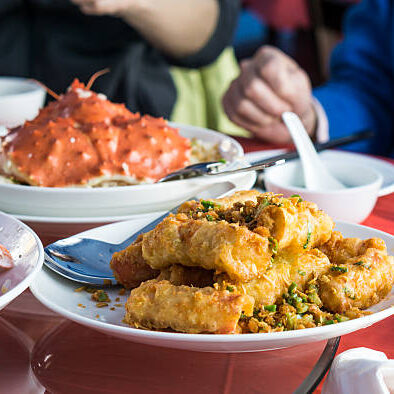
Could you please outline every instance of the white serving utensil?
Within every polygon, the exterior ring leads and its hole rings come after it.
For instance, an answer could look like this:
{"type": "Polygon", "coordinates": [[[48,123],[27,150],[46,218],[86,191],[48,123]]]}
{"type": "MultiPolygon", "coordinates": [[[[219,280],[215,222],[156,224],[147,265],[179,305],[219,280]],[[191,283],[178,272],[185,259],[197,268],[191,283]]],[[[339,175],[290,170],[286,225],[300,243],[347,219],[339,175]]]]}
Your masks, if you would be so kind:
{"type": "Polygon", "coordinates": [[[331,175],[320,159],[299,117],[294,112],[284,112],[282,115],[282,119],[288,129],[298,152],[302,165],[306,189],[319,191],[326,190],[334,190],[345,189],[344,185],[331,175]]]}

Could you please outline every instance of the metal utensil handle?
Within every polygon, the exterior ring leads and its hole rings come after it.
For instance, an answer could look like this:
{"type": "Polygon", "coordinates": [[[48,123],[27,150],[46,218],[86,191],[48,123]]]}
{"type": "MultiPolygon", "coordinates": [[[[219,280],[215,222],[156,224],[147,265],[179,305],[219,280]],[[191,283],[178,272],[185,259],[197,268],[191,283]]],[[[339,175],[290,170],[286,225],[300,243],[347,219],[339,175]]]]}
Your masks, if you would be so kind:
{"type": "MultiPolygon", "coordinates": [[[[351,143],[361,141],[367,139],[372,138],[374,134],[371,130],[365,130],[364,131],[358,132],[345,137],[340,138],[331,140],[324,143],[314,144],[315,148],[319,152],[328,149],[339,147],[351,143]]],[[[293,151],[284,153],[264,159],[253,162],[251,163],[254,165],[268,163],[274,160],[278,160],[282,159],[286,160],[290,160],[298,158],[298,154],[297,151],[293,151]]]]}
{"type": "Polygon", "coordinates": [[[239,173],[253,171],[261,170],[270,167],[283,164],[285,163],[285,159],[281,159],[279,160],[266,162],[262,163],[254,164],[250,166],[237,169],[233,170],[224,171],[215,173],[210,173],[204,174],[208,176],[221,175],[234,174],[239,173]]]}

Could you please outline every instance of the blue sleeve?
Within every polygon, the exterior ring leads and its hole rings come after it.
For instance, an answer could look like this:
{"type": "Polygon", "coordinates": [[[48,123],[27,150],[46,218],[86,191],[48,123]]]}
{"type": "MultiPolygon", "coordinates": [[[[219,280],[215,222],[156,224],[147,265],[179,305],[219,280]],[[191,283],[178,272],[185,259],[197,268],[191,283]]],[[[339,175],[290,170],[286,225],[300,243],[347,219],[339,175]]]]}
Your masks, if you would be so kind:
{"type": "Polygon", "coordinates": [[[394,82],[393,78],[394,56],[394,11],[393,2],[389,0],[365,0],[350,10],[345,23],[344,41],[334,50],[331,61],[331,77],[327,84],[314,90],[314,94],[326,111],[329,122],[330,138],[337,138],[367,128],[375,131],[375,137],[368,141],[362,142],[349,146],[350,150],[360,151],[384,155],[392,155],[394,144],[393,128],[394,108],[394,82]]]}

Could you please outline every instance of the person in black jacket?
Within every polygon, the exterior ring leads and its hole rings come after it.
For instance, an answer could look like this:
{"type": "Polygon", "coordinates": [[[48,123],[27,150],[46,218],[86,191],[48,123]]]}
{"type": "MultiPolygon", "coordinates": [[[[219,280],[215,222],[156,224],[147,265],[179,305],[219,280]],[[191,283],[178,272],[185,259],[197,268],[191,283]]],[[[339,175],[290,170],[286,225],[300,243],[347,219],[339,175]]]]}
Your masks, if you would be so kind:
{"type": "Polygon", "coordinates": [[[63,93],[75,77],[85,82],[97,71],[109,67],[112,71],[95,82],[95,90],[102,92],[111,100],[125,103],[132,111],[155,116],[169,117],[176,101],[177,92],[169,70],[171,66],[198,68],[212,63],[231,42],[232,34],[237,22],[238,0],[7,0],[1,0],[0,8],[0,75],[18,76],[34,78],[58,93],[63,93]]]}

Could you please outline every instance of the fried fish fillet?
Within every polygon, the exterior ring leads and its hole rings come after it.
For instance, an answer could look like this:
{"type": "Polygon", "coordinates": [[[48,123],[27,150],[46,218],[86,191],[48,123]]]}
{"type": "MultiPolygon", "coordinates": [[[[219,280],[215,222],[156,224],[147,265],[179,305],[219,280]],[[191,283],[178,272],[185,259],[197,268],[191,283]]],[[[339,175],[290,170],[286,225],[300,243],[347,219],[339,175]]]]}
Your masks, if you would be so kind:
{"type": "Polygon", "coordinates": [[[271,236],[275,238],[279,244],[279,248],[283,248],[291,246],[306,249],[310,249],[320,245],[326,242],[330,239],[334,225],[333,220],[325,213],[318,209],[317,205],[310,202],[302,201],[299,197],[287,198],[279,197],[271,193],[267,193],[258,198],[258,204],[255,216],[256,223],[257,228],[261,226],[269,230],[271,236]]]}
{"type": "Polygon", "coordinates": [[[307,283],[315,277],[317,277],[329,271],[330,262],[326,255],[317,249],[313,249],[299,253],[290,252],[287,250],[278,253],[273,262],[272,268],[268,269],[264,275],[260,278],[243,283],[239,283],[226,280],[226,276],[222,275],[218,278],[219,288],[225,288],[229,285],[236,287],[237,291],[251,296],[255,299],[256,305],[270,305],[276,303],[283,294],[287,292],[289,286],[292,282],[296,283],[299,290],[303,291],[307,283]]]}
{"type": "Polygon", "coordinates": [[[166,329],[170,328],[176,331],[191,333],[233,334],[238,332],[238,322],[242,312],[250,316],[253,311],[253,298],[246,295],[234,294],[228,291],[218,291],[211,287],[199,288],[184,286],[175,286],[167,281],[150,280],[144,283],[139,287],[131,291],[126,307],[125,321],[132,326],[149,329],[166,329]]]}
{"type": "Polygon", "coordinates": [[[135,242],[130,245],[125,249],[119,252],[114,253],[111,260],[110,265],[111,268],[117,281],[126,288],[131,288],[138,287],[143,282],[154,278],[158,276],[160,272],[151,268],[144,260],[142,254],[142,235],[140,235],[135,242]]]}
{"type": "Polygon", "coordinates": [[[394,283],[394,258],[387,255],[386,248],[383,240],[374,238],[363,241],[355,238],[350,238],[344,239],[340,233],[336,233],[329,242],[321,248],[330,256],[332,262],[336,264],[336,268],[333,269],[326,275],[321,276],[318,282],[320,290],[319,294],[325,308],[331,311],[340,313],[355,307],[362,309],[367,308],[377,303],[389,293],[394,283]]]}
{"type": "Polygon", "coordinates": [[[187,266],[198,266],[210,270],[215,270],[219,272],[226,272],[231,279],[241,281],[247,281],[261,276],[266,270],[269,265],[272,254],[268,239],[257,234],[238,224],[231,224],[224,221],[216,222],[211,222],[204,220],[197,220],[189,219],[185,214],[179,214],[167,217],[154,229],[143,236],[142,245],[142,255],[146,262],[154,269],[162,269],[174,264],[181,264],[187,266]]]}
{"type": "MultiPolygon", "coordinates": [[[[247,201],[251,201],[255,202],[257,201],[257,197],[261,195],[261,193],[255,190],[247,190],[245,191],[238,191],[231,195],[226,197],[215,199],[209,200],[215,205],[219,207],[224,210],[232,207],[235,203],[240,202],[242,203],[247,201]]],[[[200,208],[200,201],[192,200],[191,201],[187,201],[182,204],[178,209],[178,213],[183,213],[188,214],[195,211],[195,210],[200,208]]]]}

